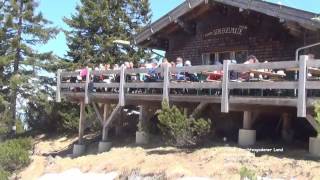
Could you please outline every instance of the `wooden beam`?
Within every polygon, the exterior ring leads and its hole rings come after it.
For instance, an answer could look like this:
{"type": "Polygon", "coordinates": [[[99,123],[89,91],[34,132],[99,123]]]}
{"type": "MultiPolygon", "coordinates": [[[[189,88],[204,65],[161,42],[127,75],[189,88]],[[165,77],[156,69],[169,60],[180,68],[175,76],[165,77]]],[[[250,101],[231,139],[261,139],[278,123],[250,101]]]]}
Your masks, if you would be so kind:
{"type": "Polygon", "coordinates": [[[228,113],[229,111],[229,90],[228,86],[229,82],[229,68],[230,60],[224,60],[223,65],[223,72],[224,72],[222,84],[222,89],[221,106],[221,112],[228,113]]]}
{"type": "Polygon", "coordinates": [[[201,102],[193,111],[191,115],[190,116],[194,118],[198,117],[198,114],[209,105],[209,103],[201,102]]]}
{"type": "Polygon", "coordinates": [[[239,72],[243,72],[248,71],[254,69],[286,69],[297,68],[299,65],[299,63],[295,61],[283,61],[279,62],[273,62],[263,63],[245,64],[230,64],[229,70],[233,70],[239,72]]]}
{"type": "Polygon", "coordinates": [[[61,83],[60,85],[60,89],[63,88],[76,88],[74,87],[85,88],[86,87],[86,83],[61,83]]]}
{"type": "Polygon", "coordinates": [[[109,113],[108,112],[110,107],[112,107],[107,104],[104,104],[103,107],[103,124],[102,137],[102,141],[107,141],[108,137],[108,131],[109,127],[105,126],[106,122],[107,122],[107,118],[109,113]]]}
{"type": "Polygon", "coordinates": [[[298,86],[298,82],[288,81],[284,81],[282,82],[230,82],[229,89],[296,89],[298,86]]]}
{"type": "Polygon", "coordinates": [[[123,66],[121,66],[120,78],[120,82],[119,95],[119,104],[120,106],[124,106],[125,104],[125,95],[124,97],[125,91],[124,93],[125,89],[124,91],[125,79],[126,81],[125,76],[125,67],[123,66]]]}
{"type": "Polygon", "coordinates": [[[192,89],[221,89],[222,85],[221,84],[223,83],[219,82],[202,82],[204,83],[198,82],[180,82],[176,83],[170,83],[169,87],[171,88],[175,88],[192,89]]]}
{"type": "Polygon", "coordinates": [[[82,144],[83,142],[84,129],[85,123],[85,102],[83,101],[81,101],[80,106],[80,112],[79,127],[78,142],[78,144],[82,144]]]}
{"type": "Polygon", "coordinates": [[[145,82],[147,83],[143,82],[140,82],[136,83],[127,83],[123,86],[126,88],[155,88],[162,89],[163,87],[163,83],[159,82],[160,83],[155,83],[149,82],[151,83],[145,82]]]}
{"type": "Polygon", "coordinates": [[[112,112],[111,114],[104,124],[104,128],[103,126],[104,129],[108,128],[110,124],[115,118],[114,118],[118,113],[121,109],[123,107],[119,104],[121,103],[119,103],[112,112]]]}
{"type": "Polygon", "coordinates": [[[306,90],[307,72],[307,64],[308,56],[304,55],[302,56],[300,56],[299,63],[299,76],[298,93],[297,110],[297,117],[306,117],[306,90]]]}
{"type": "Polygon", "coordinates": [[[95,102],[92,103],[92,104],[97,117],[101,124],[102,126],[103,124],[103,119],[97,106],[95,102]]]}
{"type": "Polygon", "coordinates": [[[168,64],[165,64],[164,66],[164,70],[163,77],[164,75],[163,90],[163,101],[165,101],[169,102],[169,93],[170,79],[169,75],[170,76],[169,72],[170,70],[168,64]]]}
{"type": "Polygon", "coordinates": [[[316,121],[312,115],[308,114],[307,113],[306,118],[307,120],[316,131],[318,127],[318,125],[316,121]]]}
{"type": "Polygon", "coordinates": [[[252,128],[253,122],[253,112],[249,111],[244,111],[243,114],[243,128],[249,130],[252,128]]]}
{"type": "Polygon", "coordinates": [[[58,69],[57,74],[57,79],[56,77],[57,81],[56,94],[56,100],[57,102],[61,102],[61,86],[60,88],[61,82],[61,74],[62,70],[60,69],[58,69]]]}
{"type": "Polygon", "coordinates": [[[89,104],[89,90],[90,76],[90,70],[87,68],[86,80],[85,85],[85,103],[88,104],[89,104]]]}

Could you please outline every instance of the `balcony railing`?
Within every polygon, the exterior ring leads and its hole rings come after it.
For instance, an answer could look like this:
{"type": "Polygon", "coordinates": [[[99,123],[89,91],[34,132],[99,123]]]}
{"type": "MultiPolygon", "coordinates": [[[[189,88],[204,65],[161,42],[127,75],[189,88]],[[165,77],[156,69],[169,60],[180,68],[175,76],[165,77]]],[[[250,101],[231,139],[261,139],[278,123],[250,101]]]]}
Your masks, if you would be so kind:
{"type": "MultiPolygon", "coordinates": [[[[287,61],[249,64],[233,64],[228,60],[224,60],[223,65],[210,65],[179,67],[170,67],[167,65],[155,69],[155,73],[161,74],[161,80],[152,82],[127,81],[126,76],[131,74],[149,73],[149,69],[126,69],[122,67],[118,70],[94,71],[88,73],[84,81],[70,81],[70,79],[79,76],[79,72],[66,72],[62,70],[58,70],[57,77],[57,93],[56,98],[60,103],[63,92],[75,89],[84,93],[84,97],[83,102],[90,103],[90,94],[96,93],[91,90],[98,89],[110,90],[101,93],[112,95],[117,95],[120,106],[124,106],[126,102],[126,96],[129,92],[128,89],[140,89],[138,90],[154,89],[161,93],[162,99],[170,100],[170,96],[172,96],[172,90],[193,89],[199,90],[204,89],[215,89],[218,93],[221,105],[221,111],[226,113],[229,112],[229,99],[234,90],[261,90],[261,96],[268,95],[268,93],[264,93],[263,90],[276,90],[289,90],[293,92],[299,91],[296,97],[295,92],[288,96],[296,99],[297,117],[306,117],[307,112],[307,92],[320,90],[320,81],[317,81],[320,74],[320,60],[308,59],[308,56],[300,56],[299,61],[287,61]],[[173,74],[182,73],[186,72],[190,74],[195,73],[200,74],[213,72],[214,71],[222,71],[223,75],[221,79],[213,82],[206,82],[204,79],[197,82],[181,81],[175,81],[172,77],[173,74]],[[230,78],[231,73],[243,74],[246,73],[269,77],[268,80],[258,77],[255,81],[250,80],[244,81],[238,78],[234,79],[230,78]],[[93,82],[91,76],[100,76],[102,75],[111,75],[120,77],[118,81],[106,82],[93,82]],[[299,77],[296,81],[295,78],[290,79],[290,76],[269,71],[262,71],[266,69],[271,70],[281,70],[290,74],[290,72],[298,72],[299,77]]],[[[149,95],[145,90],[143,95],[149,95]]],[[[187,96],[190,94],[186,93],[181,96],[187,96]]],[[[240,96],[246,97],[246,96],[240,93],[240,96]]],[[[318,95],[312,95],[314,98],[318,95]]]]}

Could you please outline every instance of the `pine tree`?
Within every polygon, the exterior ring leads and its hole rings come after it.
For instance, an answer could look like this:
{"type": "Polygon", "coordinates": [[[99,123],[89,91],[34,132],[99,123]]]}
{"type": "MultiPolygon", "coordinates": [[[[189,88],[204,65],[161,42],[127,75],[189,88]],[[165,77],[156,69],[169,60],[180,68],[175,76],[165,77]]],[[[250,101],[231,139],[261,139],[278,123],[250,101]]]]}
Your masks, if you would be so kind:
{"type": "Polygon", "coordinates": [[[148,56],[148,53],[143,49],[132,46],[118,46],[112,42],[119,39],[122,40],[132,41],[133,35],[140,31],[146,24],[150,23],[150,9],[148,0],[118,0],[114,1],[104,0],[80,0],[81,4],[76,7],[76,13],[71,16],[71,18],[64,18],[64,20],[73,30],[66,32],[67,39],[69,50],[67,56],[77,63],[83,64],[94,63],[118,63],[124,60],[136,62],[141,58],[148,56]]]}
{"type": "Polygon", "coordinates": [[[47,26],[52,23],[44,18],[41,12],[36,11],[38,4],[35,0],[4,0],[0,5],[1,12],[0,15],[0,39],[1,43],[0,54],[3,58],[0,59],[0,69],[2,75],[3,85],[0,90],[2,93],[6,91],[8,95],[2,99],[9,101],[9,116],[11,120],[10,126],[12,126],[17,118],[17,100],[19,99],[25,101],[41,93],[45,93],[46,89],[43,85],[49,80],[40,74],[45,72],[49,64],[57,59],[50,53],[40,53],[35,50],[35,46],[47,43],[49,39],[54,38],[58,32],[57,28],[47,26]]]}

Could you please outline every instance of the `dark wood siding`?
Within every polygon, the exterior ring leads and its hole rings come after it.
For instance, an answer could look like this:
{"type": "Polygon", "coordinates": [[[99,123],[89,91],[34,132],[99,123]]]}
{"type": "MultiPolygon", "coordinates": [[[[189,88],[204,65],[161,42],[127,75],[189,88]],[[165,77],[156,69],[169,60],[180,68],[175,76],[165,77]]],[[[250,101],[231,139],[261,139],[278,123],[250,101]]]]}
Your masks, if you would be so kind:
{"type": "MultiPolygon", "coordinates": [[[[206,53],[226,51],[232,51],[247,50],[249,54],[253,54],[261,61],[274,61],[295,60],[295,50],[300,47],[309,43],[320,41],[319,32],[312,33],[300,27],[298,34],[293,35],[287,27],[286,22],[273,17],[254,12],[239,12],[239,8],[232,8],[216,7],[210,11],[194,20],[193,20],[196,25],[196,35],[190,35],[180,30],[170,35],[169,43],[169,47],[165,55],[169,58],[169,60],[173,61],[179,56],[192,61],[194,65],[202,64],[202,54],[206,53]],[[234,28],[239,27],[239,26],[248,28],[243,30],[241,35],[232,33],[233,29],[232,29],[230,34],[230,28],[234,28]],[[216,32],[216,35],[210,35],[209,32],[216,32]],[[221,28],[224,33],[220,32],[221,28]]],[[[314,49],[309,52],[317,55],[318,49],[314,49]]]]}

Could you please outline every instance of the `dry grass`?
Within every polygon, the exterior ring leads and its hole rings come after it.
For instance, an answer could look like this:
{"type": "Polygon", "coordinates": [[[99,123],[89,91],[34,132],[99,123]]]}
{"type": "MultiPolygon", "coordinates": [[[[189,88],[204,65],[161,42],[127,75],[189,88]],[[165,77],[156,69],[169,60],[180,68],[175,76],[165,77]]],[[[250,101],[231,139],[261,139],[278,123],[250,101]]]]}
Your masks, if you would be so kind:
{"type": "MultiPolygon", "coordinates": [[[[170,147],[161,147],[149,149],[145,149],[140,147],[123,147],[121,148],[114,148],[110,151],[105,153],[94,155],[89,155],[73,159],[69,157],[58,157],[50,159],[40,156],[33,156],[34,162],[19,175],[24,179],[34,179],[42,174],[52,172],[62,172],[72,168],[78,168],[83,172],[94,172],[103,173],[112,171],[116,171],[122,174],[127,175],[133,172],[137,172],[142,175],[148,176],[153,175],[164,175],[169,179],[175,179],[179,177],[188,176],[214,177],[220,179],[240,179],[239,170],[242,166],[255,171],[256,175],[278,178],[283,178],[287,179],[291,178],[302,179],[320,179],[320,163],[315,161],[303,160],[299,160],[283,157],[278,157],[269,155],[265,155],[258,157],[244,149],[233,147],[216,147],[191,150],[183,150],[170,147]]],[[[39,143],[37,147],[40,152],[50,150],[50,147],[65,147],[74,140],[67,140],[59,138],[53,142],[50,140],[39,143]],[[41,149],[43,145],[44,149],[41,149]]]]}

